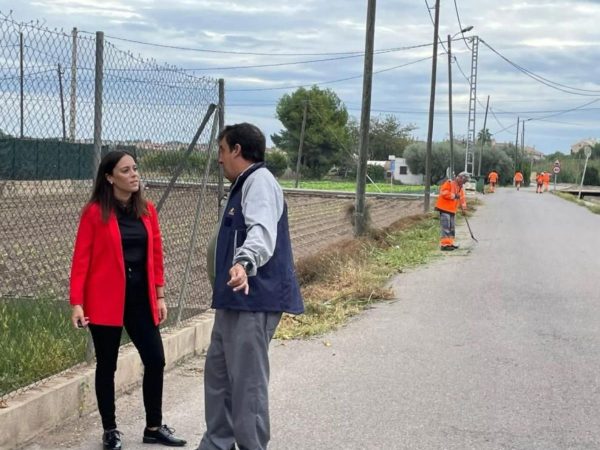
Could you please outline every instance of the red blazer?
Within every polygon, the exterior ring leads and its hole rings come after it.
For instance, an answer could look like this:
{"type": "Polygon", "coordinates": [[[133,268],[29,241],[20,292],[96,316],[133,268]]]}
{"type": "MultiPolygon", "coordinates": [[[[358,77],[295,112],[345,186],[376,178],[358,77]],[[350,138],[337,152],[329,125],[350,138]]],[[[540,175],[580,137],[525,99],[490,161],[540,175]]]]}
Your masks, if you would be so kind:
{"type": "MultiPolygon", "coordinates": [[[[70,282],[70,305],[83,305],[84,313],[92,325],[123,326],[126,281],[121,237],[118,222],[115,214],[111,213],[108,222],[102,222],[100,204],[92,203],[85,207],[82,213],[75,243],[70,282]]],[[[141,219],[148,233],[147,248],[147,261],[148,289],[151,312],[156,326],[159,322],[157,303],[156,286],[164,286],[163,250],[157,212],[153,204],[148,202],[148,215],[143,215],[141,219]]]]}

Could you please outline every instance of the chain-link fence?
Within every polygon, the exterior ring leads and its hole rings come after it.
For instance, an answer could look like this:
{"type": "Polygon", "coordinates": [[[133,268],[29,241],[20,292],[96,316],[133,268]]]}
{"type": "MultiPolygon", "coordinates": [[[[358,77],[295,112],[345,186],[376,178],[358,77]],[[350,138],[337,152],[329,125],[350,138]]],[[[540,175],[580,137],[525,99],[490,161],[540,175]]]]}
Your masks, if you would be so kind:
{"type": "Polygon", "coordinates": [[[4,349],[0,363],[0,402],[24,386],[84,361],[88,344],[87,333],[75,330],[69,325],[68,291],[70,262],[80,211],[90,197],[93,178],[101,156],[112,149],[126,150],[136,155],[148,197],[159,205],[165,252],[166,293],[170,314],[169,326],[207,310],[210,290],[205,273],[204,249],[217,217],[217,199],[221,196],[215,149],[208,145],[217,128],[219,89],[217,80],[192,76],[174,67],[159,64],[120,50],[105,40],[102,33],[66,32],[47,29],[34,23],[18,23],[10,17],[0,15],[0,226],[0,348],[4,349]]]}

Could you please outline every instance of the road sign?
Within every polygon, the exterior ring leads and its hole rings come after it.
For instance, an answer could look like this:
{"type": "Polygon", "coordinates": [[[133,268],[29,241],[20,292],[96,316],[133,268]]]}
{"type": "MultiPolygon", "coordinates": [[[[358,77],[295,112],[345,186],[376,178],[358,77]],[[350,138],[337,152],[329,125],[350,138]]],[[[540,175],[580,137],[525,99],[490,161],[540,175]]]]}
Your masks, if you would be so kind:
{"type": "Polygon", "coordinates": [[[553,172],[556,174],[560,173],[560,166],[556,166],[553,168],[553,172]]]}
{"type": "Polygon", "coordinates": [[[584,153],[587,159],[588,158],[591,156],[592,152],[592,148],[590,146],[586,146],[584,149],[584,153]]]}
{"type": "Polygon", "coordinates": [[[560,167],[560,162],[561,161],[557,160],[554,162],[554,166],[556,167],[560,167]]]}

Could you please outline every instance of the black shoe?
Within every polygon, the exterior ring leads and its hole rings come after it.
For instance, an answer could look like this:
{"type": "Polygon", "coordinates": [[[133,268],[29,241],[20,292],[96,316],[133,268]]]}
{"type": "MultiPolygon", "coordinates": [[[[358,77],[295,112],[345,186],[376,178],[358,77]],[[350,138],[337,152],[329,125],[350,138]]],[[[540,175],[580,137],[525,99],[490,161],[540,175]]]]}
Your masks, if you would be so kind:
{"type": "Polygon", "coordinates": [[[116,429],[112,430],[106,431],[103,434],[103,445],[104,449],[109,450],[122,450],[121,432],[116,429]]]}
{"type": "Polygon", "coordinates": [[[442,246],[440,247],[441,251],[451,251],[455,250],[455,247],[452,245],[445,245],[447,246],[442,246]]]}
{"type": "Polygon", "coordinates": [[[455,249],[459,249],[459,245],[453,244],[450,246],[453,247],[455,249]]]}
{"type": "Polygon", "coordinates": [[[174,429],[170,428],[166,425],[162,425],[156,430],[150,430],[147,428],[145,428],[143,438],[143,443],[154,443],[161,444],[167,446],[180,447],[185,446],[187,442],[174,436],[174,429]]]}

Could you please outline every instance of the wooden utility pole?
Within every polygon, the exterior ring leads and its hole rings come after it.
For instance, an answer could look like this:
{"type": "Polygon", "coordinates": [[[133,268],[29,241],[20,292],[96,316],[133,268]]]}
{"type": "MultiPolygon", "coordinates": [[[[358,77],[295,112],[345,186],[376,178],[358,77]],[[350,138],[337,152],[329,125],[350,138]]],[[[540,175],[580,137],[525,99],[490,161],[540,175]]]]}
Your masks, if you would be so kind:
{"type": "Polygon", "coordinates": [[[360,136],[359,157],[357,171],[357,180],[355,209],[354,236],[360,236],[365,234],[367,230],[367,224],[365,212],[365,207],[366,203],[365,199],[367,167],[367,158],[369,139],[370,116],[373,67],[374,40],[375,26],[376,0],[369,0],[367,14],[366,35],[362,101],[360,131],[360,136]]]}
{"type": "Polygon", "coordinates": [[[514,160],[515,171],[516,173],[518,166],[518,149],[519,137],[519,133],[520,117],[518,117],[517,122],[517,127],[515,145],[515,162],[514,160]]]}
{"type": "Polygon", "coordinates": [[[433,57],[431,79],[430,106],[429,107],[429,119],[427,143],[425,166],[425,177],[424,200],[424,212],[428,212],[430,207],[431,175],[432,144],[433,134],[434,111],[437,68],[438,31],[439,27],[439,20],[440,0],[436,0],[435,7],[434,35],[433,40],[433,57]]]}
{"type": "Polygon", "coordinates": [[[450,153],[450,178],[454,178],[454,164],[453,125],[452,98],[452,79],[451,58],[452,60],[451,51],[451,37],[448,33],[447,40],[448,52],[448,82],[449,104],[449,131],[450,153]]]}
{"type": "Polygon", "coordinates": [[[308,100],[305,100],[304,103],[303,114],[303,118],[301,128],[301,132],[299,141],[299,145],[297,159],[295,178],[295,188],[299,188],[299,180],[300,176],[301,162],[305,132],[306,121],[307,119],[308,100]]]}
{"type": "Polygon", "coordinates": [[[486,129],[488,112],[489,106],[489,101],[490,97],[489,94],[487,98],[486,109],[484,119],[483,129],[482,130],[482,137],[481,141],[479,157],[478,172],[477,176],[481,176],[481,164],[483,152],[483,148],[485,144],[485,142],[487,138],[487,134],[486,129]]]}

